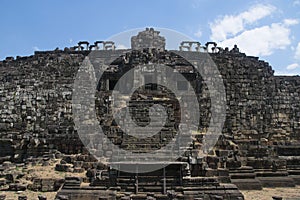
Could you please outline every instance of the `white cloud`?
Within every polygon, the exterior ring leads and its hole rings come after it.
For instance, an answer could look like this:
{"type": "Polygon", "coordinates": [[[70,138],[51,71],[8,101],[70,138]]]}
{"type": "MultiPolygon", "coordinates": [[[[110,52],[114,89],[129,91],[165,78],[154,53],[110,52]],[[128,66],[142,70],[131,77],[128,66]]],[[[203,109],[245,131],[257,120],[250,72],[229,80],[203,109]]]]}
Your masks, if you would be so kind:
{"type": "Polygon", "coordinates": [[[299,20],[297,19],[284,19],[284,24],[286,24],[288,26],[293,25],[297,25],[299,22],[299,20]]]}
{"type": "Polygon", "coordinates": [[[260,56],[264,56],[271,55],[275,49],[284,49],[291,44],[290,35],[290,29],[288,25],[284,23],[273,23],[268,26],[264,26],[245,31],[238,35],[232,38],[222,41],[219,45],[223,47],[233,47],[234,44],[237,44],[241,51],[246,53],[247,55],[260,56]]]}
{"type": "MultiPolygon", "coordinates": [[[[260,56],[267,56],[272,54],[275,50],[280,49],[284,49],[290,45],[292,39],[290,35],[291,31],[290,27],[299,23],[299,19],[285,19],[280,23],[273,23],[269,25],[262,26],[247,30],[247,25],[250,25],[259,20],[263,18],[272,14],[276,9],[273,5],[265,5],[259,4],[252,7],[246,11],[241,13],[237,15],[227,15],[220,19],[215,20],[210,26],[212,32],[211,39],[218,42],[221,47],[233,47],[236,43],[241,51],[246,53],[247,55],[260,56]]],[[[298,49],[299,49],[294,56],[300,59],[300,43],[298,49]]]]}
{"type": "Polygon", "coordinates": [[[34,46],[33,49],[35,51],[40,51],[40,49],[36,46],[34,46]]]}
{"type": "Polygon", "coordinates": [[[247,11],[240,14],[239,17],[241,17],[245,22],[246,23],[250,24],[255,22],[267,16],[268,16],[273,13],[276,9],[274,6],[270,5],[267,5],[259,4],[252,7],[247,11]]]}
{"type": "Polygon", "coordinates": [[[275,70],[274,75],[277,76],[295,76],[295,72],[283,71],[275,70]]]}
{"type": "Polygon", "coordinates": [[[294,6],[299,6],[300,4],[300,0],[295,0],[293,3],[294,6]]]}
{"type": "Polygon", "coordinates": [[[285,68],[288,70],[292,70],[295,69],[299,67],[299,64],[298,63],[294,63],[289,65],[285,68]]]}
{"type": "Polygon", "coordinates": [[[194,33],[194,36],[198,38],[201,38],[202,34],[202,31],[199,29],[198,31],[194,33]]]}
{"type": "Polygon", "coordinates": [[[295,54],[294,58],[295,56],[295,59],[299,59],[300,61],[300,42],[299,42],[296,48],[295,54]]]}
{"type": "Polygon", "coordinates": [[[226,15],[221,18],[217,19],[212,23],[210,24],[210,28],[212,32],[211,39],[214,41],[221,41],[227,39],[228,36],[233,36],[245,30],[245,25],[254,23],[255,22],[273,13],[276,9],[273,5],[267,5],[259,4],[252,7],[246,11],[241,13],[237,15],[226,15]]]}
{"type": "Polygon", "coordinates": [[[226,16],[221,20],[219,20],[213,24],[210,24],[210,27],[212,32],[211,39],[214,41],[226,40],[228,34],[234,35],[243,30],[244,28],[243,22],[239,17],[231,16],[226,16]]]}

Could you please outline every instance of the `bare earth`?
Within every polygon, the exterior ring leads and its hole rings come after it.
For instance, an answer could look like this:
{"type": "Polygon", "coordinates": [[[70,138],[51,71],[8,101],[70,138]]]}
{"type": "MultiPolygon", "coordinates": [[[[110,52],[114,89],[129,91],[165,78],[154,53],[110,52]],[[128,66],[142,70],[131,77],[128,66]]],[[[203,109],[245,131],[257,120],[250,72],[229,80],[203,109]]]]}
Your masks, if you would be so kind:
{"type": "MultiPolygon", "coordinates": [[[[246,200],[272,200],[272,196],[278,196],[282,197],[287,200],[300,200],[300,186],[297,186],[293,188],[265,188],[262,190],[241,190],[246,200]]],[[[60,160],[56,160],[51,162],[49,166],[45,167],[39,166],[27,167],[29,168],[25,171],[25,176],[19,181],[25,183],[30,183],[33,177],[54,178],[63,178],[66,176],[79,176],[84,177],[85,173],[78,174],[76,173],[68,173],[58,172],[54,170],[55,163],[59,163],[60,160]]],[[[6,200],[17,200],[19,195],[26,195],[28,198],[28,200],[37,200],[39,195],[46,196],[48,200],[52,200],[55,198],[56,192],[36,192],[27,190],[22,192],[4,191],[0,192],[0,194],[6,194],[6,200]]]]}
{"type": "Polygon", "coordinates": [[[19,195],[26,195],[28,200],[38,200],[38,196],[41,195],[46,196],[47,198],[47,200],[54,200],[56,193],[57,192],[35,192],[27,190],[27,191],[21,192],[17,192],[7,191],[2,193],[7,195],[5,200],[17,200],[19,195]]]}
{"type": "MultiPolygon", "coordinates": [[[[274,196],[280,196],[284,198],[282,199],[295,200],[300,200],[300,186],[298,186],[294,188],[265,188],[262,190],[243,190],[241,191],[245,197],[245,200],[272,200],[273,195],[274,196]]],[[[47,199],[52,200],[55,198],[56,192],[35,192],[27,190],[28,191],[22,192],[2,192],[7,195],[7,200],[17,200],[19,195],[27,195],[28,199],[31,200],[36,200],[38,199],[38,195],[43,195],[47,197],[47,199]]]]}
{"type": "MultiPolygon", "coordinates": [[[[85,177],[85,173],[79,173],[61,172],[55,171],[55,164],[59,163],[60,161],[58,158],[57,160],[53,160],[51,161],[49,166],[29,166],[28,169],[24,170],[25,176],[20,179],[18,179],[20,183],[25,183],[29,184],[34,177],[45,178],[63,178],[66,176],[76,176],[85,177]]],[[[38,196],[41,195],[46,196],[48,200],[54,200],[55,197],[57,192],[39,192],[31,191],[27,189],[26,191],[17,191],[19,192],[11,191],[0,191],[0,194],[4,194],[6,195],[6,199],[4,200],[17,200],[19,195],[20,196],[26,195],[28,200],[38,200],[38,196]]],[[[14,169],[17,170],[23,170],[21,169],[14,169]]]]}
{"type": "Polygon", "coordinates": [[[295,200],[300,200],[300,186],[296,186],[295,188],[263,188],[263,190],[244,190],[240,191],[244,194],[245,200],[272,200],[273,195],[274,196],[279,196],[284,198],[282,199],[295,200]]]}

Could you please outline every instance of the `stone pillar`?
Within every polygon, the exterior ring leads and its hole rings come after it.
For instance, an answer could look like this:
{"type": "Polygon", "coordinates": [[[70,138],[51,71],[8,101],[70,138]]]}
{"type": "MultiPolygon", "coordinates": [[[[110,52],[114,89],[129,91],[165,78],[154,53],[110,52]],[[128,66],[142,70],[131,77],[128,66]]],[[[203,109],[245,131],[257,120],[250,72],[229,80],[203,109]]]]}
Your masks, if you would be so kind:
{"type": "Polygon", "coordinates": [[[89,48],[89,50],[93,50],[96,49],[96,45],[90,45],[89,48]]]}
{"type": "Polygon", "coordinates": [[[165,166],[163,169],[163,194],[164,194],[168,193],[166,191],[167,186],[166,188],[166,175],[165,166]]]}
{"type": "Polygon", "coordinates": [[[96,50],[99,50],[101,48],[97,45],[99,44],[103,44],[103,41],[98,41],[94,42],[94,43],[96,50]]]}
{"type": "Polygon", "coordinates": [[[85,50],[89,50],[89,42],[87,41],[80,41],[78,44],[78,46],[81,46],[83,48],[85,48],[80,45],[86,45],[86,46],[85,50]]]}
{"type": "Polygon", "coordinates": [[[115,45],[113,41],[104,41],[103,44],[103,49],[106,50],[115,50],[115,45]]]}
{"type": "Polygon", "coordinates": [[[139,186],[138,183],[139,185],[138,180],[138,165],[136,165],[136,170],[135,183],[135,192],[137,195],[139,190],[139,186]]]}
{"type": "Polygon", "coordinates": [[[138,174],[136,174],[135,179],[135,192],[137,195],[139,190],[138,179],[138,174]]]}

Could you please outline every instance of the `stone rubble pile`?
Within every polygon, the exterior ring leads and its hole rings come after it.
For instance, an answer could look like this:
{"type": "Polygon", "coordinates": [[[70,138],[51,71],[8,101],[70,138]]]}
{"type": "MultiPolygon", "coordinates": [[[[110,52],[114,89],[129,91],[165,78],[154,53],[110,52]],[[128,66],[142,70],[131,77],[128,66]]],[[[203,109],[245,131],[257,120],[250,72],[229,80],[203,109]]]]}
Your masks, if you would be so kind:
{"type": "MultiPolygon", "coordinates": [[[[219,48],[215,43],[209,43],[204,47],[198,42],[185,41],[182,45],[188,44],[187,49],[182,46],[181,50],[165,50],[165,40],[155,29],[147,29],[132,38],[132,50],[115,50],[114,43],[108,42],[108,50],[100,50],[94,46],[88,50],[89,43],[80,43],[88,47],[39,52],[27,57],[9,57],[0,62],[0,187],[16,191],[28,189],[38,191],[57,191],[65,180],[64,188],[57,194],[57,199],[69,199],[72,193],[77,198],[83,194],[87,200],[91,196],[95,199],[101,196],[110,199],[181,199],[185,197],[204,199],[208,196],[215,199],[243,199],[238,189],[260,189],[264,187],[291,187],[300,184],[300,76],[274,76],[274,72],[269,64],[254,57],[241,53],[236,46],[231,50],[219,48]],[[97,118],[100,125],[104,127],[107,138],[120,148],[139,153],[149,152],[162,148],[175,137],[179,120],[179,106],[192,106],[178,103],[172,92],[165,88],[154,84],[145,86],[144,91],[138,91],[131,97],[124,95],[124,99],[131,98],[130,106],[137,122],[143,125],[147,125],[149,105],[160,104],[166,107],[169,120],[164,129],[152,137],[140,139],[125,134],[113,121],[110,107],[112,103],[110,96],[119,78],[128,70],[135,67],[143,73],[142,81],[150,78],[146,69],[137,67],[151,63],[170,66],[175,71],[182,74],[191,83],[192,89],[179,80],[176,84],[179,90],[196,91],[200,110],[199,131],[192,133],[192,142],[187,150],[167,171],[164,178],[161,171],[139,176],[117,172],[92,157],[79,138],[74,122],[72,111],[72,96],[74,79],[79,68],[85,57],[93,51],[97,52],[101,58],[109,60],[113,56],[122,55],[112,62],[95,89],[97,118]],[[222,132],[216,145],[205,158],[198,155],[199,150],[203,147],[202,141],[210,124],[212,103],[207,85],[192,65],[200,62],[208,52],[220,72],[226,92],[226,118],[222,132]],[[27,164],[48,166],[53,158],[62,160],[54,166],[57,172],[86,173],[86,178],[71,177],[64,180],[34,178],[29,185],[18,181],[24,174],[27,164]],[[191,49],[196,43],[196,51],[191,49]],[[212,50],[208,49],[210,44],[213,44],[212,50]],[[89,188],[82,185],[89,183],[89,188]]],[[[100,139],[93,140],[91,135],[91,153],[108,157],[113,155],[112,149],[107,149],[104,143],[97,143],[100,139]],[[97,149],[95,145],[103,146],[97,149]]],[[[158,79],[164,75],[160,70],[156,78],[158,79]]],[[[121,161],[125,162],[128,158],[120,156],[121,161]]],[[[126,85],[135,85],[134,80],[126,85]]],[[[117,104],[121,105],[125,102],[121,100],[117,104]]],[[[127,124],[126,118],[122,123],[127,124]]],[[[204,70],[204,74],[211,72],[204,70]]],[[[87,137],[92,133],[87,132],[87,137]]],[[[45,199],[42,195],[39,199],[45,199]]]]}

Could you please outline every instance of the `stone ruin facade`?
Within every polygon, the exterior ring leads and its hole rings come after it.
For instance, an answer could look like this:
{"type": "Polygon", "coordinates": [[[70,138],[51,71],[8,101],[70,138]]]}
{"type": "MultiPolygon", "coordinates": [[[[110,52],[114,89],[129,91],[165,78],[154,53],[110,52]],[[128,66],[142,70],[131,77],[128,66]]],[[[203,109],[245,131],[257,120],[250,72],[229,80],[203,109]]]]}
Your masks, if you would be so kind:
{"type": "MultiPolygon", "coordinates": [[[[26,57],[9,57],[0,62],[0,102],[0,141],[1,185],[9,184],[9,190],[19,190],[30,189],[40,191],[58,191],[56,199],[243,199],[240,189],[259,190],[263,187],[293,187],[300,184],[300,76],[275,76],[271,66],[257,57],[247,56],[235,46],[232,50],[220,48],[213,42],[209,42],[202,46],[199,42],[183,41],[178,50],[165,50],[165,40],[155,29],[147,29],[132,38],[132,49],[116,50],[113,41],[98,41],[91,45],[87,41],[80,42],[74,47],[51,51],[36,51],[34,55],[26,57]],[[192,84],[193,88],[197,93],[200,107],[205,111],[200,114],[200,129],[206,129],[209,124],[211,102],[206,86],[193,69],[191,63],[198,60],[204,52],[208,53],[216,64],[221,74],[226,92],[226,118],[221,135],[213,150],[206,157],[198,157],[195,151],[200,148],[203,136],[200,132],[194,135],[190,148],[181,158],[160,170],[142,174],[127,173],[115,170],[93,158],[79,139],[72,116],[72,87],[78,69],[84,59],[91,51],[98,51],[102,57],[109,57],[115,53],[122,54],[126,59],[118,59],[111,64],[97,87],[97,115],[101,125],[105,128],[107,137],[122,148],[132,151],[146,151],[158,149],[172,139],[178,119],[176,109],[177,104],[175,100],[162,100],[164,96],[172,99],[172,93],[156,85],[146,85],[147,93],[137,92],[131,99],[131,105],[137,114],[144,115],[140,108],[144,108],[149,96],[156,96],[162,105],[172,108],[168,113],[174,117],[168,122],[167,127],[151,140],[135,140],[122,132],[110,119],[110,113],[107,107],[110,103],[109,95],[125,69],[147,62],[164,62],[183,74],[192,84]],[[44,162],[52,158],[62,158],[61,162],[55,166],[56,171],[86,172],[86,177],[67,177],[63,180],[34,180],[33,184],[25,186],[8,179],[6,169],[13,165],[24,167],[28,164],[40,160],[44,162]],[[178,54],[189,58],[189,63],[178,54]]],[[[186,85],[177,85],[184,90],[186,85]]]]}

